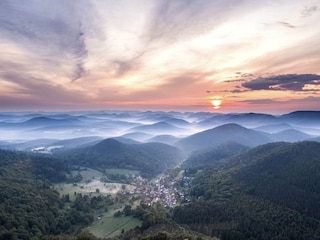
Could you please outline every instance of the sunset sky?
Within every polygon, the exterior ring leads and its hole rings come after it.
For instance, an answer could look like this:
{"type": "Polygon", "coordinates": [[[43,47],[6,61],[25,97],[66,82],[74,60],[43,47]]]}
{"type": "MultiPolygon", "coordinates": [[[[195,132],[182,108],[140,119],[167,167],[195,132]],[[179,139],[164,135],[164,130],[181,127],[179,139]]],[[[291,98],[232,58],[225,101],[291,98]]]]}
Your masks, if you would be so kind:
{"type": "Polygon", "coordinates": [[[72,0],[0,0],[0,111],[41,110],[84,110],[113,109],[203,111],[222,112],[255,112],[282,113],[298,110],[320,110],[320,0],[271,0],[267,1],[245,0],[72,0]],[[220,106],[212,106],[216,99],[222,101],[220,106]]]}

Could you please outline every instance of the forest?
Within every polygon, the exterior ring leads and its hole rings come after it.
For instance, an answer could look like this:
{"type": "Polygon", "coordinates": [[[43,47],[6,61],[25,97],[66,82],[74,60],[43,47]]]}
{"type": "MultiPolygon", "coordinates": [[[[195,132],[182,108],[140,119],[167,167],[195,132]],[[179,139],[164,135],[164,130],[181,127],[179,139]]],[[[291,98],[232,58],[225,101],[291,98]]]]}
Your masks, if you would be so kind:
{"type": "MultiPolygon", "coordinates": [[[[53,187],[53,183],[68,181],[68,176],[73,167],[65,160],[47,156],[0,150],[0,185],[1,189],[0,196],[0,239],[6,240],[13,239],[35,240],[36,239],[53,240],[64,239],[68,240],[95,239],[99,239],[87,231],[88,230],[82,230],[94,221],[94,213],[102,208],[105,212],[109,206],[116,200],[109,196],[92,196],[75,193],[72,200],[69,194],[61,196],[53,187]]],[[[122,235],[113,239],[184,239],[187,237],[190,239],[207,239],[206,237],[184,229],[175,224],[169,215],[167,210],[162,205],[149,206],[143,204],[132,210],[130,206],[125,206],[123,210],[116,212],[116,216],[126,216],[130,215],[142,221],[142,226],[122,234],[122,235]],[[162,227],[158,229],[158,225],[162,227]]]]}
{"type": "Polygon", "coordinates": [[[106,139],[93,146],[62,152],[58,155],[59,158],[67,160],[70,163],[74,165],[79,165],[94,168],[100,170],[110,168],[122,168],[140,170],[144,177],[150,178],[166,170],[166,169],[174,167],[181,163],[185,155],[177,148],[165,144],[159,143],[130,144],[126,144],[112,138],[109,139],[106,139]]]}
{"type": "MultiPolygon", "coordinates": [[[[142,225],[109,239],[187,239],[263,239],[320,239],[320,186],[319,181],[320,163],[319,142],[305,141],[294,143],[279,142],[270,143],[249,149],[238,144],[230,143],[196,152],[189,157],[186,164],[169,172],[172,180],[182,173],[181,179],[175,187],[187,189],[191,202],[182,202],[173,208],[166,208],[159,203],[149,206],[141,202],[135,209],[128,205],[116,212],[113,217],[130,216],[140,220],[142,225]],[[221,149],[221,155],[214,155],[217,149],[221,149]],[[186,188],[184,179],[191,181],[186,188]],[[197,168],[190,168],[194,160],[197,168]]],[[[0,150],[0,221],[0,239],[70,239],[99,239],[86,229],[94,220],[96,211],[106,211],[116,200],[110,196],[102,195],[88,195],[79,193],[59,195],[53,184],[64,182],[76,183],[81,180],[81,174],[75,175],[70,174],[76,167],[70,158],[0,150]]]]}
{"type": "Polygon", "coordinates": [[[301,142],[299,143],[274,143],[263,145],[236,156],[220,162],[214,166],[206,169],[195,177],[191,191],[192,203],[174,208],[173,216],[175,221],[210,236],[217,236],[222,239],[319,239],[320,235],[319,200],[319,178],[320,162],[319,143],[313,142],[301,142]]]}

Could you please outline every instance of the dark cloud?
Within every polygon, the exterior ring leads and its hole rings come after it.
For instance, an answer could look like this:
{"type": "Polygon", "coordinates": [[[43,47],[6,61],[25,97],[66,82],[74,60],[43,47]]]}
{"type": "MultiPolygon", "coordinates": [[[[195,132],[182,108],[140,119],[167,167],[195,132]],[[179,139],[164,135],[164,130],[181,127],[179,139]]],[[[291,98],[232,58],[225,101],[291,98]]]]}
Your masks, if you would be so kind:
{"type": "Polygon", "coordinates": [[[141,59],[146,52],[147,50],[145,49],[130,59],[124,60],[116,60],[112,61],[115,66],[116,73],[115,75],[116,77],[120,77],[126,74],[131,71],[135,70],[139,67],[141,59]]]}
{"type": "Polygon", "coordinates": [[[226,80],[223,82],[230,83],[239,82],[243,82],[247,80],[244,79],[229,79],[231,80],[226,80]]]}
{"type": "Polygon", "coordinates": [[[74,43],[73,44],[73,51],[75,66],[74,74],[73,75],[72,82],[76,81],[76,80],[80,79],[85,72],[86,71],[84,67],[84,59],[87,55],[87,50],[85,42],[85,36],[81,28],[81,24],[80,24],[78,37],[74,43]]]}
{"type": "Polygon", "coordinates": [[[74,82],[82,77],[85,72],[86,72],[84,66],[83,67],[83,63],[80,59],[78,63],[76,63],[75,68],[72,79],[72,82],[74,82]]]}
{"type": "Polygon", "coordinates": [[[245,100],[240,102],[245,102],[251,104],[256,104],[260,105],[261,104],[266,104],[266,105],[278,103],[280,102],[275,100],[269,99],[255,99],[251,100],[245,100]]]}
{"type": "Polygon", "coordinates": [[[317,5],[314,5],[310,6],[306,6],[301,12],[302,17],[309,17],[315,13],[315,12],[319,11],[319,7],[317,5]]]}
{"type": "Polygon", "coordinates": [[[305,85],[309,84],[310,85],[315,85],[319,86],[320,84],[320,75],[314,74],[288,74],[286,75],[279,75],[267,77],[260,77],[258,78],[242,84],[243,87],[253,90],[278,90],[287,91],[285,90],[294,91],[315,91],[315,89],[304,89],[305,85]]]}
{"type": "Polygon", "coordinates": [[[228,92],[235,93],[239,93],[248,92],[249,90],[235,89],[232,90],[228,92]]]}
{"type": "Polygon", "coordinates": [[[298,27],[287,22],[284,22],[280,21],[276,23],[279,24],[284,27],[290,28],[294,28],[298,27]]]}

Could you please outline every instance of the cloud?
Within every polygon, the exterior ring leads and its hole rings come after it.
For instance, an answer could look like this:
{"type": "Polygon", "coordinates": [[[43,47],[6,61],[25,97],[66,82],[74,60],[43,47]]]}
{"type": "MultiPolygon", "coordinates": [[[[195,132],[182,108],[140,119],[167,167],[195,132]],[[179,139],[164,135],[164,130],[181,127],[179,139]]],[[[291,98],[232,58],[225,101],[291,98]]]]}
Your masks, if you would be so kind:
{"type": "Polygon", "coordinates": [[[243,87],[253,90],[270,90],[293,91],[315,91],[320,84],[320,75],[314,74],[287,74],[285,75],[279,75],[267,77],[261,77],[242,84],[243,87]],[[307,86],[315,86],[315,88],[309,88],[311,89],[305,88],[307,86]]]}
{"type": "Polygon", "coordinates": [[[196,1],[190,0],[177,0],[173,1],[169,0],[165,0],[161,1],[157,1],[148,29],[149,29],[148,38],[149,36],[149,41],[159,41],[176,42],[181,40],[185,41],[187,37],[188,39],[207,33],[208,30],[212,30],[228,18],[232,14],[236,15],[237,14],[235,10],[237,6],[244,2],[243,0],[237,0],[214,1],[200,0],[196,1]]]}
{"type": "Polygon", "coordinates": [[[226,80],[223,82],[230,83],[239,82],[243,82],[247,80],[244,79],[229,79],[231,80],[226,80]]]}
{"type": "MultiPolygon", "coordinates": [[[[5,0],[0,2],[0,33],[2,36],[0,43],[5,41],[13,43],[20,48],[24,49],[24,53],[19,53],[29,55],[30,61],[24,63],[29,66],[31,61],[36,61],[45,68],[48,63],[53,63],[58,66],[65,65],[70,66],[70,73],[68,75],[71,81],[79,79],[85,71],[83,61],[87,54],[87,50],[85,41],[85,37],[82,24],[84,20],[81,13],[83,9],[72,2],[68,2],[54,1],[51,0],[47,1],[29,0],[27,4],[22,4],[18,1],[9,1],[5,0]]],[[[80,6],[86,7],[90,10],[90,5],[79,0],[80,6]]]]}
{"type": "Polygon", "coordinates": [[[243,102],[256,105],[266,105],[278,103],[281,101],[271,100],[273,99],[252,99],[248,100],[244,100],[239,102],[243,102]]]}
{"type": "Polygon", "coordinates": [[[16,100],[20,96],[50,105],[68,103],[81,106],[93,104],[122,105],[129,103],[147,104],[153,102],[191,106],[193,101],[202,101],[208,97],[206,90],[216,93],[233,93],[242,97],[256,94],[253,90],[264,89],[301,91],[310,95],[319,91],[318,79],[303,79],[304,74],[299,75],[300,79],[294,74],[288,75],[292,80],[280,79],[284,75],[270,76],[262,73],[268,72],[288,73],[314,73],[318,73],[319,52],[318,13],[318,7],[310,1],[292,4],[273,2],[267,6],[263,3],[251,0],[219,0],[215,1],[201,0],[147,0],[107,0],[103,1],[89,0],[66,1],[62,0],[28,0],[28,2],[16,0],[0,0],[0,95],[12,96],[16,100]],[[290,9],[303,10],[303,16],[311,18],[293,18],[290,9]],[[265,22],[272,26],[267,28],[265,22]]]}
{"type": "Polygon", "coordinates": [[[287,22],[284,22],[280,21],[276,23],[279,24],[285,27],[290,28],[296,28],[298,27],[287,22]]]}
{"type": "Polygon", "coordinates": [[[306,6],[301,12],[301,16],[304,17],[309,17],[311,16],[318,11],[319,11],[319,7],[317,5],[313,5],[311,6],[306,6]]]}
{"type": "Polygon", "coordinates": [[[3,78],[12,83],[13,83],[20,87],[15,89],[15,93],[11,96],[7,97],[8,101],[14,103],[20,102],[21,107],[30,104],[26,102],[31,102],[41,106],[46,104],[51,105],[55,104],[60,106],[67,105],[71,105],[76,104],[83,103],[89,100],[85,93],[80,91],[74,90],[68,90],[65,86],[58,84],[53,84],[49,81],[45,79],[34,77],[26,76],[18,72],[12,72],[10,73],[0,74],[0,78],[3,78]]]}

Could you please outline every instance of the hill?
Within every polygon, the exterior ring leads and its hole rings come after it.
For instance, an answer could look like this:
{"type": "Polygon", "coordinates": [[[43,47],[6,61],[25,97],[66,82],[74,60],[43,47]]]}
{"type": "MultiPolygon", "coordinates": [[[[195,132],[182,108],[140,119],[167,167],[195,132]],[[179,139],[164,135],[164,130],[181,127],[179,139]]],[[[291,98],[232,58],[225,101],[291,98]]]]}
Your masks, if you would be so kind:
{"type": "Polygon", "coordinates": [[[223,114],[215,115],[209,118],[199,122],[198,125],[203,127],[210,126],[214,126],[231,123],[238,124],[248,127],[255,127],[267,124],[276,123],[278,122],[278,120],[275,116],[267,114],[250,113],[234,114],[230,114],[223,114]]]}
{"type": "Polygon", "coordinates": [[[3,149],[17,150],[22,151],[29,150],[33,148],[50,144],[55,142],[59,140],[55,139],[49,139],[41,138],[39,139],[27,141],[11,142],[0,142],[0,148],[3,149]]]}
{"type": "Polygon", "coordinates": [[[320,111],[296,111],[288,114],[285,114],[279,117],[280,120],[288,123],[303,126],[319,126],[320,122],[320,111]]]}
{"type": "Polygon", "coordinates": [[[241,154],[220,162],[198,174],[194,180],[191,192],[193,201],[189,204],[174,209],[174,218],[178,223],[187,225],[192,229],[210,235],[217,236],[221,239],[259,239],[263,240],[272,239],[318,239],[320,226],[320,183],[319,179],[320,161],[319,142],[281,143],[277,142],[259,146],[241,154]]]}
{"type": "Polygon", "coordinates": [[[166,122],[158,122],[153,124],[147,125],[139,126],[129,129],[128,132],[142,132],[152,134],[163,134],[178,133],[182,133],[186,131],[186,129],[180,128],[166,122]]]}
{"type": "Polygon", "coordinates": [[[111,139],[106,139],[92,146],[81,149],[75,149],[66,153],[66,157],[74,164],[84,166],[95,168],[101,170],[108,168],[122,168],[140,170],[148,177],[158,174],[170,167],[174,167],[182,161],[183,155],[179,149],[165,144],[159,143],[131,144],[122,143],[114,139],[110,138],[111,139]]]}
{"type": "Polygon", "coordinates": [[[146,142],[158,142],[168,144],[173,144],[177,142],[177,141],[181,139],[174,136],[170,135],[160,135],[153,137],[146,140],[146,142]]]}
{"type": "Polygon", "coordinates": [[[313,136],[302,132],[297,130],[292,129],[288,129],[277,133],[272,134],[271,137],[276,141],[281,141],[292,142],[303,141],[312,138],[313,136]]]}
{"type": "Polygon", "coordinates": [[[90,136],[92,137],[84,137],[76,138],[61,140],[54,142],[48,145],[60,145],[64,147],[64,149],[70,149],[80,147],[88,146],[96,144],[98,142],[103,140],[103,138],[95,136],[90,136]]]}
{"type": "Polygon", "coordinates": [[[286,123],[281,123],[279,124],[273,124],[260,126],[254,129],[254,130],[261,131],[269,133],[275,133],[286,130],[294,128],[292,126],[286,123]]]}
{"type": "Polygon", "coordinates": [[[249,147],[243,145],[238,143],[232,142],[227,142],[220,144],[200,150],[193,152],[183,163],[181,167],[184,168],[201,168],[216,164],[219,161],[241,153],[249,149],[249,147]]]}
{"type": "Polygon", "coordinates": [[[197,150],[218,144],[220,144],[224,142],[231,141],[242,144],[252,147],[267,143],[273,141],[267,134],[253,130],[245,128],[239,125],[235,124],[226,124],[218,127],[200,132],[192,135],[178,142],[176,145],[185,151],[189,153],[193,151],[197,150]]]}
{"type": "Polygon", "coordinates": [[[153,135],[141,132],[131,132],[133,133],[128,133],[121,136],[121,137],[126,138],[127,138],[137,141],[142,142],[150,138],[155,136],[153,135]]]}
{"type": "Polygon", "coordinates": [[[55,181],[61,181],[64,176],[63,173],[68,169],[62,160],[40,156],[26,155],[27,154],[0,150],[0,220],[1,224],[0,229],[0,239],[22,239],[26,240],[37,239],[45,239],[44,236],[62,234],[75,234],[82,228],[93,221],[93,213],[89,211],[78,209],[76,211],[73,203],[65,203],[60,197],[58,192],[53,189],[50,180],[55,181]]]}
{"type": "Polygon", "coordinates": [[[79,124],[82,122],[78,120],[78,119],[74,117],[70,117],[63,119],[56,119],[43,116],[39,117],[36,117],[21,123],[20,122],[20,126],[27,127],[41,127],[56,126],[74,124],[79,124]]]}
{"type": "Polygon", "coordinates": [[[155,120],[158,122],[165,122],[173,125],[179,127],[186,127],[190,126],[190,123],[187,121],[183,119],[171,117],[169,116],[162,116],[164,117],[160,117],[155,120]]]}

